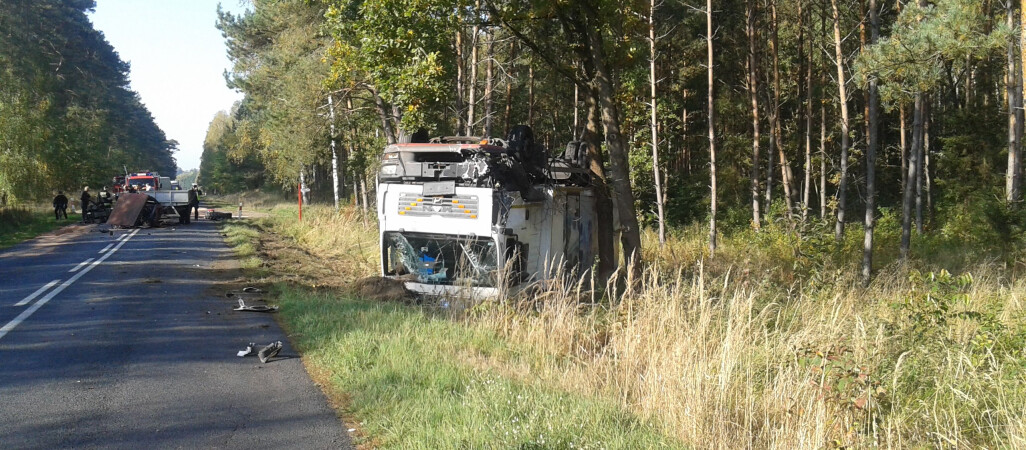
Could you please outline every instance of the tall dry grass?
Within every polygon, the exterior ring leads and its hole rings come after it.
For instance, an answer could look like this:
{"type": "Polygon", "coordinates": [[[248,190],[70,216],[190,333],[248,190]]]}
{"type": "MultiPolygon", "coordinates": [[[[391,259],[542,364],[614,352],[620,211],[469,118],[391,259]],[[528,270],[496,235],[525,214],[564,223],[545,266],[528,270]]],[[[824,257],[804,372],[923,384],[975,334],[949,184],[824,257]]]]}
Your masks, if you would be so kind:
{"type": "Polygon", "coordinates": [[[782,287],[763,273],[735,265],[712,277],[701,260],[667,280],[655,265],[649,268],[640,288],[610,302],[583,305],[574,288],[546,292],[544,302],[521,298],[504,301],[464,319],[469,326],[485,327],[552,357],[531,359],[526,367],[510,367],[524,378],[537,378],[573,391],[616,399],[626,408],[657,421],[682,441],[704,448],[817,448],[834,446],[943,447],[1015,447],[1024,445],[1026,391],[1022,296],[1026,291],[1022,282],[1008,284],[994,265],[980,265],[963,301],[934,317],[911,319],[906,303],[931,305],[921,291],[935,288],[914,283],[897,267],[881,274],[869,289],[862,289],[853,277],[836,277],[830,286],[802,289],[800,283],[782,287]],[[923,332],[939,342],[924,342],[907,332],[918,322],[933,329],[923,332]],[[983,326],[999,332],[1006,348],[981,340],[983,326]],[[972,313],[991,314],[1001,324],[989,324],[972,313]],[[518,301],[532,303],[532,313],[516,306],[518,301]]]}
{"type": "MultiPolygon", "coordinates": [[[[644,249],[649,265],[638,289],[604,299],[589,292],[592,283],[569,284],[486,303],[452,314],[463,325],[496,333],[526,349],[519,356],[469,355],[468,361],[528,382],[543,384],[614,401],[690,445],[702,448],[938,447],[1026,447],[1026,331],[1023,301],[1026,283],[1010,279],[1001,264],[983,262],[969,268],[972,278],[892,264],[880,272],[869,288],[861,288],[846,262],[811,256],[793,244],[794,235],[756,242],[746,236],[724,239],[715,258],[708,258],[700,234],[680,233],[662,248],[650,245],[644,249]]],[[[376,226],[354,211],[338,213],[326,210],[304,214],[304,223],[278,219],[274,228],[308,251],[338,264],[338,276],[351,279],[377,273],[376,226]]]]}

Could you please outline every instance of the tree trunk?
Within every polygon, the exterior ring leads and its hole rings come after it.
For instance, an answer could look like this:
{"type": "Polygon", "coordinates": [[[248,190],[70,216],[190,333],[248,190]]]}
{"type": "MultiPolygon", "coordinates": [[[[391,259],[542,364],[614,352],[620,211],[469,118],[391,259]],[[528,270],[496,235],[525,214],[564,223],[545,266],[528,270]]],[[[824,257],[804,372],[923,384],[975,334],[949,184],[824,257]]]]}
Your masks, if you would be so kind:
{"type": "Polygon", "coordinates": [[[574,86],[574,108],[573,130],[572,135],[575,140],[579,135],[580,126],[579,121],[580,90],[580,86],[575,83],[574,86]]]}
{"type": "Polygon", "coordinates": [[[511,129],[512,119],[512,93],[513,81],[518,77],[515,68],[516,58],[517,60],[515,41],[511,41],[509,46],[510,60],[510,75],[508,78],[506,85],[506,100],[504,120],[505,120],[504,129],[501,133],[504,135],[511,129]]]}
{"type": "MultiPolygon", "coordinates": [[[[825,221],[827,210],[827,175],[826,129],[825,99],[821,99],[820,116],[820,143],[819,147],[820,159],[820,184],[821,188],[820,193],[820,219],[825,221]]],[[[820,85],[825,87],[825,84],[820,85]]]]}
{"type": "Polygon", "coordinates": [[[1016,189],[1015,202],[1021,200],[1023,188],[1022,189],[1023,180],[1022,176],[1023,168],[1023,136],[1025,119],[1023,105],[1023,81],[1022,77],[1023,71],[1023,65],[1021,59],[1015,58],[1016,79],[1015,97],[1016,127],[1015,132],[1017,148],[1017,153],[1014,178],[1017,180],[1016,185],[1016,189]]]}
{"type": "MultiPolygon", "coordinates": [[[[802,208],[801,215],[803,224],[808,220],[811,186],[812,160],[812,124],[813,108],[812,103],[813,50],[812,33],[809,33],[808,49],[800,52],[806,65],[806,70],[804,74],[805,130],[805,146],[804,179],[802,198],[802,208]]],[[[799,2],[799,48],[804,50],[805,38],[805,23],[811,23],[811,14],[808,9],[802,9],[804,2],[799,2]],[[805,15],[809,16],[807,20],[805,15]]]]}
{"type": "MultiPolygon", "coordinates": [[[[819,145],[820,163],[820,219],[825,221],[827,212],[827,165],[826,138],[827,134],[826,121],[826,104],[827,102],[826,85],[825,58],[821,53],[821,66],[824,70],[820,70],[819,83],[821,88],[820,97],[820,141],[819,145]]],[[[826,14],[820,14],[820,31],[823,38],[826,39],[826,14]]]]}
{"type": "Polygon", "coordinates": [[[917,233],[922,234],[924,231],[923,208],[924,180],[924,168],[926,141],[926,127],[928,120],[930,109],[930,96],[924,93],[920,125],[918,130],[919,138],[919,147],[912,149],[917,152],[916,158],[915,199],[916,227],[917,233]]]}
{"type": "Polygon", "coordinates": [[[604,129],[606,146],[609,153],[611,178],[610,183],[621,224],[621,246],[624,252],[624,261],[634,270],[635,280],[640,280],[641,268],[641,243],[640,232],[635,209],[635,201],[629,178],[630,171],[626,148],[620,128],[620,120],[615,101],[615,94],[612,77],[605,65],[605,57],[602,37],[599,30],[588,26],[587,35],[595,76],[593,82],[596,91],[604,129]]]}
{"type": "MultiPolygon", "coordinates": [[[[1006,174],[1006,201],[1010,203],[1018,201],[1020,188],[1019,170],[1020,160],[1020,148],[1016,132],[1017,128],[1016,97],[1016,72],[1015,67],[1016,53],[1014,36],[1010,36],[1007,44],[1006,89],[1006,97],[1008,124],[1008,139],[1007,143],[1008,151],[1006,174]]],[[[1009,29],[1014,29],[1014,1],[1006,0],[1006,24],[1009,29]]]]}
{"type": "Polygon", "coordinates": [[[370,91],[374,100],[376,110],[382,123],[382,131],[388,144],[394,144],[398,142],[396,134],[391,123],[392,119],[387,107],[377,91],[370,87],[370,91]]]}
{"type": "Polygon", "coordinates": [[[753,132],[752,145],[752,164],[750,174],[751,181],[752,211],[752,226],[758,231],[761,227],[761,213],[760,198],[761,194],[760,183],[760,126],[757,83],[758,77],[757,73],[758,61],[756,50],[756,9],[755,0],[747,0],[746,7],[746,33],[748,41],[747,72],[748,89],[752,110],[752,128],[753,132]]]}
{"type": "Polygon", "coordinates": [[[706,9],[707,27],[706,31],[707,53],[708,130],[710,165],[710,218],[709,243],[710,255],[714,255],[717,247],[717,230],[716,226],[717,206],[716,154],[714,121],[715,117],[714,98],[714,67],[712,11],[712,0],[707,0],[706,9]]]}
{"type": "Polygon", "coordinates": [[[656,0],[651,0],[649,22],[650,59],[649,63],[650,81],[651,123],[652,157],[653,173],[655,184],[660,246],[665,245],[665,230],[663,202],[658,150],[657,110],[656,45],[655,24],[656,0]]]}
{"type": "Polygon", "coordinates": [[[534,118],[534,94],[535,74],[533,60],[529,59],[528,84],[528,98],[527,125],[532,126],[533,128],[534,118]]]}
{"type": "Polygon", "coordinates": [[[916,93],[914,102],[913,119],[912,146],[909,156],[907,178],[902,205],[902,231],[900,251],[900,258],[907,261],[910,247],[911,225],[916,182],[914,182],[918,177],[918,160],[919,150],[922,146],[923,108],[924,99],[922,93],[916,93]]]}
{"type": "Polygon", "coordinates": [[[358,180],[354,177],[352,182],[353,186],[352,185],[353,191],[353,197],[352,199],[353,203],[358,204],[360,199],[359,196],[359,189],[358,180]]]}
{"type": "Polygon", "coordinates": [[[493,99],[494,81],[494,36],[490,31],[487,36],[488,40],[486,50],[487,63],[486,64],[486,82],[484,94],[485,99],[484,136],[491,137],[493,132],[492,126],[493,124],[493,111],[494,103],[493,99]]]}
{"type": "Polygon", "coordinates": [[[901,192],[904,193],[907,182],[908,166],[907,128],[906,127],[907,120],[906,113],[906,105],[902,102],[899,106],[899,119],[900,125],[899,129],[900,135],[900,151],[901,179],[900,184],[901,192]]]}
{"type": "MultiPolygon", "coordinates": [[[[924,226],[926,221],[932,221],[933,213],[932,180],[931,173],[931,146],[932,136],[931,132],[932,118],[932,109],[930,104],[924,104],[924,121],[923,132],[924,136],[923,141],[923,160],[922,164],[925,204],[925,210],[923,222],[924,226]]],[[[919,231],[922,232],[922,227],[919,231]]]]}
{"type": "Polygon", "coordinates": [[[368,194],[366,181],[366,177],[363,173],[358,176],[360,183],[361,192],[362,200],[362,208],[364,213],[367,213],[368,209],[368,194]]]}
{"type": "Polygon", "coordinates": [[[334,205],[336,212],[339,210],[339,187],[340,183],[339,170],[339,159],[336,144],[335,121],[335,116],[333,102],[333,98],[330,93],[328,96],[329,116],[330,147],[332,158],[333,195],[334,205]]]}
{"type": "Polygon", "coordinates": [[[840,19],[837,0],[831,0],[833,16],[834,39],[840,109],[841,113],[841,138],[840,161],[840,178],[837,195],[838,199],[838,207],[835,226],[835,240],[839,241],[843,238],[845,223],[846,195],[848,171],[848,152],[850,144],[849,127],[849,121],[846,86],[840,27],[840,19]]]}
{"type": "MultiPolygon", "coordinates": [[[[868,143],[866,151],[866,206],[864,228],[864,242],[862,268],[862,280],[863,286],[868,286],[872,276],[873,237],[875,221],[875,174],[876,154],[879,143],[878,129],[879,125],[879,96],[876,78],[870,78],[869,83],[868,96],[869,94],[868,115],[869,124],[868,133],[868,143]]],[[[871,44],[876,44],[879,38],[879,21],[876,0],[869,0],[869,13],[871,28],[871,44]]]]}
{"type": "Polygon", "coordinates": [[[773,75],[773,112],[771,118],[773,139],[778,155],[781,173],[781,182],[784,192],[787,215],[789,219],[794,209],[794,186],[793,173],[787,156],[784,151],[780,111],[780,85],[779,62],[778,27],[776,4],[776,0],[770,2],[772,26],[771,46],[773,75]]]}
{"type": "MultiPolygon", "coordinates": [[[[587,121],[581,138],[587,144],[590,177],[595,188],[596,202],[596,213],[598,217],[613,218],[614,212],[604,170],[604,159],[601,150],[601,114],[599,110],[597,96],[592,89],[588,89],[585,99],[587,111],[587,121]]],[[[599,220],[596,226],[598,242],[598,272],[600,280],[606,280],[613,274],[617,264],[615,248],[615,233],[613,221],[609,220],[599,220]]]]}
{"type": "Polygon", "coordinates": [[[470,39],[471,51],[470,71],[468,84],[468,96],[466,132],[466,136],[474,136],[474,130],[476,121],[475,110],[477,100],[476,96],[478,57],[478,36],[480,29],[477,18],[480,8],[480,0],[476,1],[474,10],[475,16],[474,24],[472,28],[472,35],[470,39]]]}
{"type": "Polygon", "coordinates": [[[455,100],[456,116],[456,124],[455,128],[457,135],[463,128],[464,99],[465,91],[464,60],[463,53],[463,28],[461,25],[457,27],[455,39],[456,79],[456,96],[455,100]]]}

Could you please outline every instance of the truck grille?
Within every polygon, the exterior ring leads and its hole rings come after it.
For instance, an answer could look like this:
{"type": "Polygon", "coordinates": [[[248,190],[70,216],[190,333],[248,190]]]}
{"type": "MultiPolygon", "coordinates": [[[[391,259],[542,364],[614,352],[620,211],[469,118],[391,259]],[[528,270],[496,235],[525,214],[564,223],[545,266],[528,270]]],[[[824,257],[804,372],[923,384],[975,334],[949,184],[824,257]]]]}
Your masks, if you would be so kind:
{"type": "Polygon", "coordinates": [[[398,207],[398,215],[424,217],[433,216],[474,219],[478,218],[479,208],[479,201],[476,195],[457,195],[450,197],[426,197],[412,193],[402,193],[399,198],[398,207]]]}

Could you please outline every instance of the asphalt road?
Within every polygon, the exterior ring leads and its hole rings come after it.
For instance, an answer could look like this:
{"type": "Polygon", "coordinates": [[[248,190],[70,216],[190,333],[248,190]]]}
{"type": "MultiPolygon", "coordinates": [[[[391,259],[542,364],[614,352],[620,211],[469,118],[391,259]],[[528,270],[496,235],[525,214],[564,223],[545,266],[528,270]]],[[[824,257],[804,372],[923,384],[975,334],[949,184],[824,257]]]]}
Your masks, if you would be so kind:
{"type": "MultiPolygon", "coordinates": [[[[212,222],[198,221],[186,226],[98,233],[95,226],[74,226],[0,252],[0,448],[352,448],[344,426],[310,378],[270,313],[232,311],[238,300],[225,297],[226,283],[238,276],[237,265],[212,222]],[[256,356],[239,357],[235,354],[250,342],[266,344],[280,339],[285,345],[278,358],[262,365],[256,356]]],[[[251,294],[249,303],[260,304],[251,294]]]]}

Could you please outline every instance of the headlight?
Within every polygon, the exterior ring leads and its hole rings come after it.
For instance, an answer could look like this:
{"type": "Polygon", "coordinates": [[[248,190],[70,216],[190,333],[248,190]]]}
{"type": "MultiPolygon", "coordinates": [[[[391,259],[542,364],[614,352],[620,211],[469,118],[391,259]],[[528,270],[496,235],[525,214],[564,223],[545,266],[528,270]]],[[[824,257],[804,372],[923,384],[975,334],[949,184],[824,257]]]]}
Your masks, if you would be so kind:
{"type": "Polygon", "coordinates": [[[394,164],[389,164],[387,165],[383,165],[381,169],[381,174],[384,175],[396,175],[398,166],[394,164]]]}

